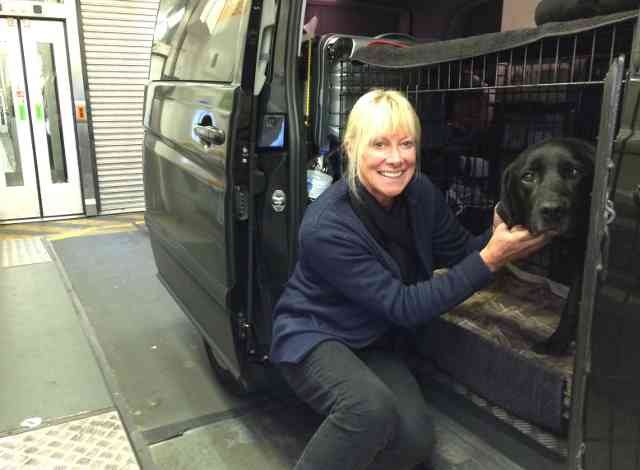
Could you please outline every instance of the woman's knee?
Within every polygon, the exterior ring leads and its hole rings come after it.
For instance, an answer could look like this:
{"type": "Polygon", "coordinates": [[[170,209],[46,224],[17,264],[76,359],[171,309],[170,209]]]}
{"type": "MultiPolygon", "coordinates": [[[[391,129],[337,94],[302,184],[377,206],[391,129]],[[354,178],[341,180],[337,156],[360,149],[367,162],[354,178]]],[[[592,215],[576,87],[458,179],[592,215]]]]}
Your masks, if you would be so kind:
{"type": "Polygon", "coordinates": [[[370,382],[354,387],[339,400],[332,415],[341,420],[341,424],[355,432],[372,432],[377,433],[390,439],[395,431],[400,419],[396,404],[396,398],[392,391],[381,382],[370,382]]]}

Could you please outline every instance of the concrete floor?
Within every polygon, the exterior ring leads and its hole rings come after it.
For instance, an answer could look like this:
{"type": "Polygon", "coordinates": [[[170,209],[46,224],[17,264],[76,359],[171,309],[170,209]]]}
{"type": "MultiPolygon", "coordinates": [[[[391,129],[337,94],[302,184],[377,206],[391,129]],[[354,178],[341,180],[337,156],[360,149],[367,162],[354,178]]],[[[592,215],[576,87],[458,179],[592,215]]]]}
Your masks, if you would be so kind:
{"type": "MultiPolygon", "coordinates": [[[[0,369],[4,378],[0,394],[0,470],[22,469],[26,461],[38,468],[101,468],[109,462],[87,461],[77,467],[78,457],[60,437],[69,423],[79,423],[96,416],[116,417],[125,430],[140,467],[170,469],[251,469],[279,470],[292,467],[317,419],[298,404],[284,413],[283,403],[239,399],[222,388],[213,377],[198,333],[157,279],[141,213],[116,216],[0,226],[0,250],[43,254],[31,246],[41,243],[46,252],[44,257],[6,256],[9,265],[0,268],[0,299],[3,327],[0,331],[0,369]],[[54,445],[63,450],[52,457],[44,451],[54,445]],[[46,435],[56,428],[58,440],[46,435]],[[30,460],[29,452],[38,455],[39,460],[30,460]]],[[[132,468],[131,459],[121,458],[115,468],[132,468]]],[[[114,458],[122,455],[112,450],[121,442],[109,441],[114,458]]],[[[83,434],[93,433],[85,427],[83,434]]]]}
{"type": "Polygon", "coordinates": [[[46,238],[42,236],[74,232],[88,228],[75,223],[66,230],[60,222],[54,228],[41,224],[0,225],[0,369],[2,376],[0,391],[0,470],[30,468],[90,468],[101,469],[116,464],[115,468],[136,469],[138,465],[92,347],[78,316],[77,311],[46,238]]]}
{"type": "MultiPolygon", "coordinates": [[[[0,268],[0,368],[4,382],[0,390],[0,470],[14,470],[36,461],[37,468],[128,468],[161,469],[283,470],[291,468],[319,422],[317,417],[300,403],[270,399],[238,399],[227,392],[213,378],[197,332],[165,290],[157,278],[142,214],[126,214],[116,216],[0,226],[0,248],[17,243],[42,243],[50,258],[0,268]],[[103,436],[106,428],[112,438],[98,438],[85,445],[76,445],[81,436],[103,436]]],[[[514,470],[523,469],[485,441],[486,424],[480,420],[475,434],[434,407],[433,414],[440,438],[430,467],[437,470],[471,469],[514,470]]],[[[552,468],[535,462],[526,468],[552,468]]],[[[460,408],[457,404],[443,401],[443,407],[460,408]]],[[[506,444],[514,449],[518,445],[515,438],[506,444]]]]}

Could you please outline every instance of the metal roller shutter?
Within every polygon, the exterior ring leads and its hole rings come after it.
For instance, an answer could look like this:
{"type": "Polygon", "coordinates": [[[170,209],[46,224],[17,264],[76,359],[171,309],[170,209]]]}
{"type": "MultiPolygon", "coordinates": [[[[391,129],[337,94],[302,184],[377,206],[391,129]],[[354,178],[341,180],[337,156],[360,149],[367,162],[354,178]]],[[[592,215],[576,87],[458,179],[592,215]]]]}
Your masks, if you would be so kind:
{"type": "Polygon", "coordinates": [[[111,213],[144,210],[142,159],[143,128],[142,122],[144,86],[148,80],[151,48],[159,0],[80,0],[80,6],[86,66],[95,148],[101,213],[111,213]]]}

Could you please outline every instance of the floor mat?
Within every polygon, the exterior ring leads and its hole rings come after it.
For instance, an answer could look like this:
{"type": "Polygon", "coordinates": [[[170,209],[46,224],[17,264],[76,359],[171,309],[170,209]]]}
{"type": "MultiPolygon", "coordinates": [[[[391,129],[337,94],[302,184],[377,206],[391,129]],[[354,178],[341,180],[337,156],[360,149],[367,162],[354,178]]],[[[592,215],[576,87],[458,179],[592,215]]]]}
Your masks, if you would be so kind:
{"type": "Polygon", "coordinates": [[[80,326],[73,306],[54,263],[40,263],[0,269],[0,372],[0,435],[23,428],[22,422],[30,419],[46,423],[70,416],[111,407],[112,402],[87,340],[80,326]]]}
{"type": "Polygon", "coordinates": [[[127,408],[119,411],[129,414],[124,423],[133,423],[136,431],[143,434],[163,430],[159,439],[172,437],[172,429],[183,430],[185,424],[206,416],[214,416],[242,406],[247,406],[247,402],[230,395],[212,377],[199,334],[157,278],[157,272],[146,232],[140,230],[131,232],[65,239],[51,242],[90,323],[127,408]]]}
{"type": "Polygon", "coordinates": [[[195,429],[177,438],[152,446],[150,451],[158,468],[162,470],[237,470],[241,469],[284,470],[293,468],[307,441],[320,422],[319,418],[304,407],[297,405],[284,407],[280,404],[255,410],[251,413],[231,419],[221,421],[195,429]]]}

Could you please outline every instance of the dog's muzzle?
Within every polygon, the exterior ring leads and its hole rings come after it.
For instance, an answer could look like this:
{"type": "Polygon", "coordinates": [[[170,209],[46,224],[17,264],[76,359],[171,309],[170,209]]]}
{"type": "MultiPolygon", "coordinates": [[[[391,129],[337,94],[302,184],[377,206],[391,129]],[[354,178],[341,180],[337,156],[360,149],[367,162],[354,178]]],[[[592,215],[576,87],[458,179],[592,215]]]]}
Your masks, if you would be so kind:
{"type": "Polygon", "coordinates": [[[572,224],[571,209],[568,203],[556,200],[548,200],[540,203],[538,207],[533,209],[530,224],[530,229],[533,234],[538,234],[543,232],[552,230],[559,235],[566,235],[572,228],[572,224]]]}

